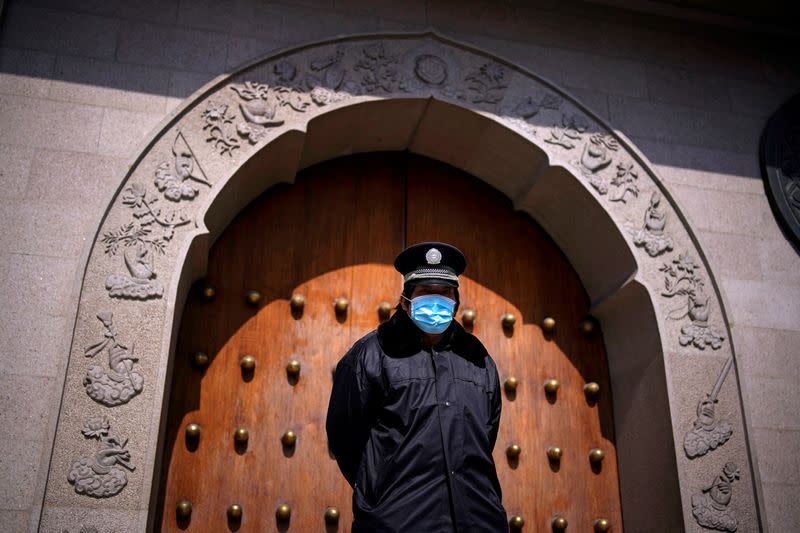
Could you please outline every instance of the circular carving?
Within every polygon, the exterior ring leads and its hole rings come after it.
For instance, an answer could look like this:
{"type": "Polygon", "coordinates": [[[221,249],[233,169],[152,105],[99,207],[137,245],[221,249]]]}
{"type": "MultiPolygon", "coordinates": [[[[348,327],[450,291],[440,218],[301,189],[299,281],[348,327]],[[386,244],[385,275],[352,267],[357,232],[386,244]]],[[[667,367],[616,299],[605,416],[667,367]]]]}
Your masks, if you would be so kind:
{"type": "Polygon", "coordinates": [[[428,84],[435,85],[443,85],[447,79],[447,65],[442,59],[432,55],[424,54],[416,58],[414,70],[415,74],[423,81],[428,84]]]}
{"type": "Polygon", "coordinates": [[[800,245],[800,95],[796,95],[781,107],[769,120],[762,135],[761,144],[761,163],[766,192],[776,218],[796,244],[800,245]]]}

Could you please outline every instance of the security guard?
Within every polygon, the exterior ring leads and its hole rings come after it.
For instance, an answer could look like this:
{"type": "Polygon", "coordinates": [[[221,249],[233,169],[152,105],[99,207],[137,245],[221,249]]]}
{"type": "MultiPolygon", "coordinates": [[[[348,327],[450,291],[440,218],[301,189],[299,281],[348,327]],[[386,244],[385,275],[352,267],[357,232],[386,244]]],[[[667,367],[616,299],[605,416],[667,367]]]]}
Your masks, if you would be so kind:
{"type": "Polygon", "coordinates": [[[329,445],[344,476],[353,488],[354,532],[505,532],[509,530],[492,453],[497,436],[501,411],[500,383],[495,363],[479,340],[452,319],[459,305],[458,277],[466,267],[466,258],[457,248],[441,242],[426,242],[404,249],[395,260],[395,267],[403,276],[403,291],[395,314],[387,321],[355,343],[338,363],[328,409],[326,425],[329,445]]]}

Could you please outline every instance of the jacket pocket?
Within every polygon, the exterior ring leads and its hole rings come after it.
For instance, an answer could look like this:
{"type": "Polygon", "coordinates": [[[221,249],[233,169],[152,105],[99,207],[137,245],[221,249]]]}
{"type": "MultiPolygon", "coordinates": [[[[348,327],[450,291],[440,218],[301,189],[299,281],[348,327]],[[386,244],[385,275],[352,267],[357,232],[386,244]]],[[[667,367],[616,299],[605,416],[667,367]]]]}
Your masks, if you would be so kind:
{"type": "Polygon", "coordinates": [[[358,471],[356,476],[356,480],[353,487],[356,507],[369,512],[374,506],[374,501],[368,477],[366,456],[361,459],[358,471]]]}
{"type": "Polygon", "coordinates": [[[485,429],[490,417],[491,400],[492,392],[486,388],[486,383],[470,379],[456,378],[457,393],[465,410],[465,416],[472,420],[465,420],[465,422],[474,422],[485,429]]]}

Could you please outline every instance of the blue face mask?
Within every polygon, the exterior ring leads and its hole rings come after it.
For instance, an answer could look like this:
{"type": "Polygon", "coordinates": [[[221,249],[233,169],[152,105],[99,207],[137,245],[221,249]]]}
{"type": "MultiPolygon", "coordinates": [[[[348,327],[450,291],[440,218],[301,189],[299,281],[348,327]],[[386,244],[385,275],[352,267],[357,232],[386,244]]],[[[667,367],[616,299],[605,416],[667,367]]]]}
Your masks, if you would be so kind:
{"type": "Polygon", "coordinates": [[[424,332],[431,334],[438,334],[444,332],[450,324],[453,318],[453,313],[455,306],[455,301],[439,294],[430,294],[417,297],[410,300],[406,298],[410,303],[410,317],[417,327],[424,332]]]}

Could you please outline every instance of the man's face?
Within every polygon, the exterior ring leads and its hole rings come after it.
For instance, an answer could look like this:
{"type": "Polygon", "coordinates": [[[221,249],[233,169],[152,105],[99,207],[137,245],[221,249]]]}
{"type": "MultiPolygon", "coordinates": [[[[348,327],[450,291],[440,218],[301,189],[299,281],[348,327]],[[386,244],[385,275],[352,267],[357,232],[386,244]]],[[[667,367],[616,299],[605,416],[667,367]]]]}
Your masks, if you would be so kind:
{"type": "MultiPolygon", "coordinates": [[[[455,290],[453,287],[445,285],[416,285],[413,290],[409,299],[412,299],[416,297],[431,294],[438,294],[446,297],[455,300],[455,290]]],[[[401,299],[402,308],[409,314],[409,300],[401,299]]]]}

